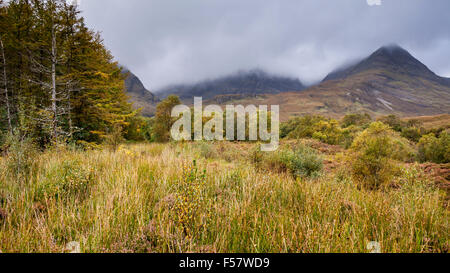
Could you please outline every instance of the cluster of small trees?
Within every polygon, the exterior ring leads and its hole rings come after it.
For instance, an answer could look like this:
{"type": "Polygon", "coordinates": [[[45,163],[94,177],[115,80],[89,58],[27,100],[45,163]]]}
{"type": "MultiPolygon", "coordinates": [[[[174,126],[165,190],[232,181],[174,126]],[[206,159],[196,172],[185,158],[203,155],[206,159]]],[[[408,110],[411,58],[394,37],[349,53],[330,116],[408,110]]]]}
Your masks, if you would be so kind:
{"type": "Polygon", "coordinates": [[[128,127],[137,114],[128,102],[124,89],[124,76],[119,67],[103,44],[101,37],[87,27],[76,6],[63,0],[14,0],[8,1],[0,0],[0,135],[14,134],[31,138],[40,145],[44,146],[61,141],[71,141],[100,142],[107,136],[120,131],[124,136],[128,131],[128,127]]]}
{"type": "MultiPolygon", "coordinates": [[[[203,109],[202,116],[198,123],[202,125],[200,129],[202,133],[200,138],[207,139],[205,131],[207,132],[211,131],[218,134],[218,136],[223,136],[223,139],[256,140],[267,141],[260,131],[266,131],[270,138],[271,130],[276,127],[272,123],[272,112],[265,110],[262,111],[255,107],[251,107],[247,108],[238,106],[239,110],[227,108],[223,111],[219,111],[208,115],[207,110],[203,109]],[[231,119],[231,125],[228,129],[228,123],[231,119]],[[260,120],[267,120],[263,125],[260,120]],[[233,128],[234,132],[228,132],[228,130],[233,128]],[[218,112],[220,116],[215,116],[218,112]],[[234,122],[232,120],[234,114],[234,122]]],[[[182,116],[172,117],[172,111],[174,107],[181,104],[180,100],[176,95],[171,95],[158,104],[155,117],[150,122],[151,126],[150,139],[157,142],[166,142],[172,139],[171,131],[172,127],[182,116]]],[[[190,112],[190,125],[191,139],[196,139],[195,130],[196,126],[195,113],[195,107],[190,112]]],[[[184,123],[180,128],[184,130],[184,123]]],[[[176,128],[174,132],[178,133],[176,128]]]]}
{"type": "Polygon", "coordinates": [[[365,130],[372,121],[371,116],[364,114],[352,114],[344,117],[341,122],[337,120],[317,115],[309,115],[292,119],[281,126],[281,137],[294,139],[305,138],[312,138],[331,145],[341,145],[347,148],[351,145],[358,132],[365,130]]]}

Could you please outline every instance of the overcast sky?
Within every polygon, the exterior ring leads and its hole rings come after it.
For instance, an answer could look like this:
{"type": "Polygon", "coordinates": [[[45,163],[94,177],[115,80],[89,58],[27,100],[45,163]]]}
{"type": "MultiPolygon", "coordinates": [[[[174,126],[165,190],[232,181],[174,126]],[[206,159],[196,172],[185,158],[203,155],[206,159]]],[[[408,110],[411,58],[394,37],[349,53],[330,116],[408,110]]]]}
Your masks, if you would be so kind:
{"type": "Polygon", "coordinates": [[[205,79],[221,76],[241,70],[260,68],[272,73],[296,77],[307,83],[320,80],[333,69],[345,63],[368,55],[382,45],[396,43],[405,48],[439,75],[450,77],[450,0],[381,0],[381,6],[378,0],[85,0],[81,0],[80,6],[89,26],[101,32],[107,46],[118,61],[140,77],[148,89],[155,90],[169,84],[194,82],[205,79]]]}

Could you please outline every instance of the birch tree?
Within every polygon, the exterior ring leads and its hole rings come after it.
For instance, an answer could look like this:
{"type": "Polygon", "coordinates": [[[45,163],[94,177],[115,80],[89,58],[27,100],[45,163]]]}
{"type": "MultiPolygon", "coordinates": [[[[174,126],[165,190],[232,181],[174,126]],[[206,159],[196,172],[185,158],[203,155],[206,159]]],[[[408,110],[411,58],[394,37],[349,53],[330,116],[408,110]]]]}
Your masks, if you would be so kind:
{"type": "Polygon", "coordinates": [[[5,98],[6,112],[7,116],[8,128],[9,133],[13,133],[12,132],[11,109],[8,91],[7,69],[6,63],[6,59],[3,41],[1,34],[0,37],[0,54],[2,58],[3,68],[3,86],[5,98]]]}

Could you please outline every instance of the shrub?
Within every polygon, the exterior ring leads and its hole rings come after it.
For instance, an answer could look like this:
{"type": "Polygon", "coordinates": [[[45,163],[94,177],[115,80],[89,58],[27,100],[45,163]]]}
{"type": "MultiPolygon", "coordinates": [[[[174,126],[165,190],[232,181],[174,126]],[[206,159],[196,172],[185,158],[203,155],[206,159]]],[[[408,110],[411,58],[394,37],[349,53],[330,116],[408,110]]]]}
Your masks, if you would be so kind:
{"type": "Polygon", "coordinates": [[[403,128],[407,126],[406,122],[403,122],[398,116],[394,115],[387,115],[389,116],[382,117],[377,120],[388,125],[394,130],[398,132],[401,132],[403,128]]]}
{"type": "Polygon", "coordinates": [[[327,119],[321,116],[317,116],[307,115],[307,116],[295,118],[290,120],[286,123],[283,123],[280,129],[280,137],[284,138],[285,137],[296,139],[303,138],[312,137],[315,131],[314,125],[321,121],[326,121],[327,119]]]}
{"type": "Polygon", "coordinates": [[[125,139],[133,141],[150,141],[151,139],[151,135],[152,119],[140,116],[135,116],[131,118],[130,118],[128,126],[126,126],[125,131],[125,136],[124,134],[125,139]]]}
{"type": "Polygon", "coordinates": [[[340,145],[345,143],[345,137],[346,139],[345,131],[340,127],[339,122],[333,119],[329,119],[321,116],[312,116],[308,115],[306,116],[297,118],[291,120],[286,123],[282,124],[281,129],[281,137],[287,137],[292,139],[309,138],[313,138],[327,144],[336,145],[340,145]]]}
{"type": "Polygon", "coordinates": [[[350,148],[354,140],[358,134],[362,131],[361,127],[359,127],[355,125],[352,125],[342,130],[342,136],[341,145],[346,149],[350,148]]]}
{"type": "Polygon", "coordinates": [[[206,159],[210,159],[217,158],[218,156],[214,146],[213,145],[205,142],[201,142],[197,144],[197,149],[199,150],[200,156],[205,158],[206,159]]]}
{"type": "Polygon", "coordinates": [[[280,173],[285,172],[290,172],[295,178],[300,177],[305,178],[318,177],[323,167],[323,160],[319,154],[314,149],[304,145],[300,145],[293,150],[289,147],[285,147],[275,152],[262,152],[258,144],[250,153],[250,160],[257,168],[276,172],[280,173]]]}
{"type": "Polygon", "coordinates": [[[339,126],[338,122],[336,120],[330,119],[331,120],[324,121],[320,121],[313,126],[314,132],[312,136],[312,138],[316,139],[324,143],[326,143],[332,145],[336,145],[341,144],[344,138],[343,131],[339,126]]]}
{"type": "Polygon", "coordinates": [[[60,164],[54,165],[46,171],[44,179],[40,181],[38,185],[35,200],[41,201],[47,198],[64,199],[72,197],[85,197],[88,192],[90,184],[92,183],[93,179],[92,173],[90,169],[86,167],[78,161],[67,161],[60,164]]]}
{"type": "Polygon", "coordinates": [[[419,148],[418,157],[421,162],[428,162],[426,161],[437,163],[450,163],[450,135],[446,132],[442,132],[438,139],[433,133],[422,137],[419,142],[419,148]]]}
{"type": "Polygon", "coordinates": [[[418,143],[421,138],[423,133],[423,129],[415,127],[408,127],[402,129],[401,136],[409,140],[418,143]]]}
{"type": "Polygon", "coordinates": [[[37,153],[37,149],[32,139],[24,137],[22,139],[17,133],[6,136],[3,146],[2,150],[6,155],[7,159],[7,163],[6,163],[9,174],[15,178],[20,181],[25,181],[29,178],[34,162],[34,158],[37,153]]]}
{"type": "Polygon", "coordinates": [[[255,145],[251,150],[249,154],[250,162],[256,166],[257,167],[261,167],[264,157],[264,153],[261,150],[260,145],[255,145]]]}
{"type": "Polygon", "coordinates": [[[182,232],[187,239],[193,239],[199,236],[206,228],[210,217],[209,212],[209,206],[207,202],[205,189],[206,185],[206,170],[200,172],[197,167],[195,162],[191,165],[185,166],[183,172],[183,178],[176,186],[176,200],[173,209],[175,224],[182,232]]]}
{"type": "Polygon", "coordinates": [[[423,135],[427,134],[428,130],[423,127],[423,123],[421,121],[412,119],[410,120],[404,121],[398,117],[394,115],[390,115],[377,119],[380,121],[388,125],[395,131],[401,133],[401,136],[409,140],[417,143],[423,135]]]}
{"type": "Polygon", "coordinates": [[[112,151],[116,151],[120,145],[125,140],[123,136],[123,130],[122,125],[118,124],[115,124],[112,128],[110,133],[104,136],[103,135],[104,141],[104,142],[112,151]]]}
{"type": "Polygon", "coordinates": [[[323,169],[323,160],[318,154],[315,150],[309,147],[301,145],[302,146],[297,147],[295,151],[287,150],[281,152],[280,160],[292,174],[296,177],[301,177],[305,178],[310,177],[317,177],[323,169]]]}
{"type": "Polygon", "coordinates": [[[377,189],[391,180],[395,175],[397,171],[397,166],[396,161],[401,160],[409,160],[412,156],[412,150],[406,140],[402,138],[387,125],[380,122],[374,122],[356,138],[351,148],[352,155],[350,156],[351,170],[353,178],[365,188],[370,189],[377,189]]]}
{"type": "Polygon", "coordinates": [[[286,172],[289,170],[287,162],[285,159],[287,153],[292,152],[288,150],[280,150],[282,151],[267,153],[268,152],[263,152],[261,153],[262,157],[262,161],[261,165],[263,169],[265,169],[280,173],[286,172]]]}
{"type": "Polygon", "coordinates": [[[372,119],[370,115],[368,114],[348,114],[342,119],[341,124],[342,128],[347,128],[351,126],[358,126],[365,127],[369,125],[371,123],[372,119]]]}

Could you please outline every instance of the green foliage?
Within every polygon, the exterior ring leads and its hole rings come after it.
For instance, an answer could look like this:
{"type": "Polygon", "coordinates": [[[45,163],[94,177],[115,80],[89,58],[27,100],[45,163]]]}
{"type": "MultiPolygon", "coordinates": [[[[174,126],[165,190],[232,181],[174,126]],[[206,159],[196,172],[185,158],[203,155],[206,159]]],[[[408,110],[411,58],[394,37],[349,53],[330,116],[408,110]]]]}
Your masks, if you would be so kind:
{"type": "Polygon", "coordinates": [[[319,176],[323,168],[323,160],[314,149],[303,145],[301,145],[294,150],[295,151],[289,150],[282,151],[281,158],[280,156],[281,161],[294,176],[294,177],[309,178],[313,178],[319,176]]]}
{"type": "Polygon", "coordinates": [[[260,168],[264,158],[264,154],[261,150],[260,145],[254,145],[251,150],[249,154],[249,158],[250,162],[256,166],[256,167],[260,168]]]}
{"type": "Polygon", "coordinates": [[[5,139],[2,150],[5,155],[6,153],[7,164],[7,168],[10,175],[19,181],[26,182],[30,175],[34,162],[34,158],[37,154],[37,150],[36,146],[33,141],[29,138],[25,137],[20,137],[16,132],[13,134],[8,134],[5,139]]]}
{"type": "Polygon", "coordinates": [[[116,151],[121,143],[123,143],[124,139],[122,131],[123,131],[122,125],[116,124],[112,129],[110,133],[102,137],[105,139],[105,143],[111,150],[116,151]]]}
{"type": "Polygon", "coordinates": [[[347,128],[351,126],[355,126],[366,127],[372,122],[372,119],[370,115],[368,114],[348,114],[342,119],[341,124],[342,128],[347,128]]]}
{"type": "Polygon", "coordinates": [[[422,123],[418,120],[411,120],[405,121],[401,119],[395,115],[390,115],[377,119],[380,121],[388,125],[395,131],[401,133],[401,136],[409,140],[417,143],[423,135],[428,134],[428,132],[424,127],[423,129],[422,123]]]}
{"type": "Polygon", "coordinates": [[[321,142],[333,145],[338,145],[342,143],[344,139],[344,136],[343,131],[336,120],[331,119],[327,121],[322,120],[322,121],[317,122],[319,123],[314,124],[313,128],[314,132],[311,138],[321,141],[321,142]]]}
{"type": "Polygon", "coordinates": [[[287,147],[285,147],[275,152],[261,152],[259,145],[256,145],[250,153],[250,160],[257,168],[264,169],[276,172],[289,172],[296,178],[315,178],[319,176],[323,168],[323,158],[313,149],[304,145],[300,145],[293,150],[287,147]]]}
{"type": "Polygon", "coordinates": [[[160,142],[166,142],[170,140],[170,130],[172,126],[175,121],[171,116],[171,112],[173,108],[181,103],[180,99],[176,96],[172,95],[167,98],[157,105],[157,108],[153,128],[153,132],[155,141],[160,142]]]}
{"type": "Polygon", "coordinates": [[[406,122],[402,121],[398,116],[394,115],[387,115],[389,116],[382,117],[377,120],[385,124],[389,125],[394,131],[401,132],[404,127],[406,126],[406,122]]]}
{"type": "Polygon", "coordinates": [[[152,123],[152,119],[150,118],[140,116],[136,116],[130,119],[129,120],[129,124],[125,129],[125,136],[124,136],[127,140],[136,141],[151,141],[152,123]]]}
{"type": "Polygon", "coordinates": [[[419,142],[419,148],[418,157],[421,162],[448,163],[450,163],[450,135],[446,132],[442,132],[438,138],[433,134],[426,135],[421,138],[419,142]]]}
{"type": "Polygon", "coordinates": [[[356,138],[351,148],[352,155],[350,157],[351,170],[354,180],[367,189],[377,189],[387,184],[395,176],[397,169],[397,165],[396,161],[403,160],[410,160],[413,156],[412,151],[407,141],[402,138],[387,125],[381,122],[374,122],[356,138]]]}
{"type": "Polygon", "coordinates": [[[280,129],[281,133],[280,132],[280,137],[285,138],[285,137],[293,139],[307,138],[311,138],[315,132],[314,126],[321,121],[327,121],[326,117],[318,116],[307,115],[303,117],[299,117],[292,119],[285,123],[283,123],[280,129]]]}
{"type": "Polygon", "coordinates": [[[407,127],[402,129],[401,134],[401,136],[407,139],[417,143],[421,138],[424,133],[425,130],[422,128],[415,127],[411,126],[412,127],[407,127]]]}
{"type": "Polygon", "coordinates": [[[345,148],[347,149],[350,148],[354,140],[358,134],[362,131],[364,127],[360,127],[355,125],[350,125],[350,126],[343,129],[342,132],[342,136],[341,145],[345,148]]]}
{"type": "Polygon", "coordinates": [[[288,171],[287,163],[282,159],[283,152],[284,154],[284,149],[279,151],[271,152],[265,152],[261,151],[260,144],[253,147],[250,153],[250,161],[256,168],[266,170],[277,173],[280,173],[288,171]]]}
{"type": "Polygon", "coordinates": [[[218,156],[217,152],[214,146],[214,144],[212,144],[205,142],[199,142],[196,146],[199,151],[201,157],[208,159],[210,159],[217,158],[218,156]]]}
{"type": "MultiPolygon", "coordinates": [[[[0,36],[4,45],[5,58],[2,58],[1,66],[2,76],[0,80],[6,84],[0,88],[7,90],[12,127],[20,130],[20,134],[30,136],[38,146],[45,147],[60,141],[75,142],[80,141],[100,143],[103,136],[112,131],[115,124],[121,124],[123,128],[127,127],[131,119],[139,113],[133,111],[124,90],[124,75],[110,53],[105,47],[99,34],[87,28],[76,6],[70,4],[63,0],[53,0],[45,1],[38,0],[34,1],[7,1],[0,8],[0,36]]],[[[6,119],[4,104],[0,104],[0,130],[7,130],[3,124],[6,119]]]]}
{"type": "Polygon", "coordinates": [[[312,138],[331,145],[341,145],[347,148],[351,145],[356,134],[367,127],[368,122],[371,120],[369,115],[352,114],[345,117],[341,123],[334,119],[330,119],[320,116],[313,116],[309,115],[293,119],[281,125],[281,137],[284,138],[298,139],[305,138],[312,138]]]}
{"type": "Polygon", "coordinates": [[[53,165],[48,169],[46,171],[44,177],[38,184],[35,197],[36,201],[43,201],[50,199],[65,200],[72,197],[84,198],[88,193],[90,185],[93,183],[93,178],[92,171],[87,167],[77,160],[67,161],[60,164],[53,165]]]}
{"type": "MultiPolygon", "coordinates": [[[[367,114],[348,114],[342,119],[340,123],[333,119],[329,119],[321,116],[313,116],[309,115],[292,119],[281,125],[281,137],[294,139],[307,138],[312,138],[331,145],[341,145],[346,148],[350,147],[358,133],[368,128],[371,123],[371,117],[367,114]]],[[[394,114],[377,119],[381,122],[388,125],[395,131],[401,133],[401,136],[409,140],[417,143],[423,135],[433,132],[439,135],[444,129],[430,130],[426,130],[420,121],[414,120],[404,121],[394,114]]]]}

